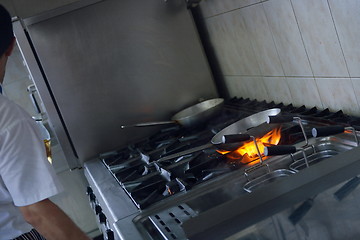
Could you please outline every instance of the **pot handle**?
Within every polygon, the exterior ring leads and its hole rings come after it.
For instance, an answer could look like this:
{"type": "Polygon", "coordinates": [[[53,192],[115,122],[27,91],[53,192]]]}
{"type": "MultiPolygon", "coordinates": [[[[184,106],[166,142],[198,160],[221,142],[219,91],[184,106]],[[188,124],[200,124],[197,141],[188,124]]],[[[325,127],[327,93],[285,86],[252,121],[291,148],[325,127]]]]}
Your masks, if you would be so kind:
{"type": "Polygon", "coordinates": [[[343,133],[345,131],[345,127],[343,126],[327,126],[325,127],[320,127],[314,128],[312,129],[312,133],[313,137],[322,137],[331,135],[336,134],[343,133]]]}
{"type": "Polygon", "coordinates": [[[307,156],[304,149],[302,148],[296,148],[295,146],[289,145],[282,145],[278,146],[264,147],[264,154],[265,156],[269,156],[282,155],[296,153],[294,152],[300,151],[302,152],[306,166],[307,167],[309,167],[309,162],[307,158],[307,156]]]}
{"type": "Polygon", "coordinates": [[[304,146],[307,146],[308,144],[308,139],[303,125],[302,121],[300,117],[286,116],[268,116],[267,122],[268,124],[275,123],[282,123],[291,122],[295,120],[297,120],[298,123],[301,129],[303,136],[304,136],[305,144],[304,146]]]}
{"type": "Polygon", "coordinates": [[[283,155],[287,154],[294,153],[297,151],[296,147],[291,145],[282,145],[280,146],[265,147],[264,150],[264,155],[267,156],[283,155]]]}

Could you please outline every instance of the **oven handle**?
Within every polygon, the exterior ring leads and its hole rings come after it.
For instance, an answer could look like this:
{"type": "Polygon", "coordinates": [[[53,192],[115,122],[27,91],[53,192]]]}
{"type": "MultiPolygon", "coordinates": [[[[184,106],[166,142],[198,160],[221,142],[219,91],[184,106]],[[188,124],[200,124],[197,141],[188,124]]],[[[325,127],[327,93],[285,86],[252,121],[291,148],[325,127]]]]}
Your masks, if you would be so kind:
{"type": "Polygon", "coordinates": [[[32,84],[27,87],[27,91],[29,92],[29,95],[35,109],[36,113],[40,114],[41,112],[40,106],[39,105],[35,97],[35,92],[37,92],[37,91],[34,84],[32,84]]]}

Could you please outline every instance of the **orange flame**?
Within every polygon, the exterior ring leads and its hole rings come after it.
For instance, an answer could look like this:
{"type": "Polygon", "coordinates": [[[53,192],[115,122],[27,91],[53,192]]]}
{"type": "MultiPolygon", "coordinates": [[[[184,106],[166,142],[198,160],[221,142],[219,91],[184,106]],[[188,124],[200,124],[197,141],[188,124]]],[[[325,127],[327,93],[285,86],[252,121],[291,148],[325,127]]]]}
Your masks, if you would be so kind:
{"type": "MultiPolygon", "coordinates": [[[[245,143],[240,147],[234,151],[230,151],[218,150],[219,153],[224,155],[226,154],[228,158],[232,161],[238,160],[243,163],[248,163],[259,159],[258,153],[256,147],[253,140],[252,142],[247,142],[245,143]]],[[[256,138],[256,142],[259,149],[259,151],[262,155],[263,156],[265,146],[273,145],[277,145],[280,141],[281,137],[281,128],[277,128],[269,132],[262,137],[258,138],[256,138]]],[[[263,159],[265,159],[264,156],[263,159]]]]}
{"type": "Polygon", "coordinates": [[[174,193],[174,191],[173,193],[169,187],[167,190],[169,195],[173,195],[174,193]]]}

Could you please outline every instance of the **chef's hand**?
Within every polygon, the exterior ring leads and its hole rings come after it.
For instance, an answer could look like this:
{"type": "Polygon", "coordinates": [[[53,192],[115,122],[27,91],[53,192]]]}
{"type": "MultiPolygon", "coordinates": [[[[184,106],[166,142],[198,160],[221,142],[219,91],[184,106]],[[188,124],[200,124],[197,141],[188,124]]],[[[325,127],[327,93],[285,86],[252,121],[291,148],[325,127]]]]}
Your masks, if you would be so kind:
{"type": "Polygon", "coordinates": [[[41,201],[27,206],[19,207],[22,214],[27,222],[30,224],[41,234],[48,240],[90,240],[90,238],[86,236],[64,212],[55,204],[48,199],[46,199],[41,201]]]}

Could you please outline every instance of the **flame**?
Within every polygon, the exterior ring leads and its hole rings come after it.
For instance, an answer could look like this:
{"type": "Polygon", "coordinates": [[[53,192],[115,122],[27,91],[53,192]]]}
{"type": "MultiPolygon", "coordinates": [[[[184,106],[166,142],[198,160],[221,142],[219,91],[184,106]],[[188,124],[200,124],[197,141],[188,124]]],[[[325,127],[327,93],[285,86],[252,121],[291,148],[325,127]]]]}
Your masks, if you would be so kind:
{"type": "Polygon", "coordinates": [[[169,195],[173,195],[174,193],[174,191],[173,193],[169,187],[167,190],[169,194],[169,195]]]}
{"type": "MultiPolygon", "coordinates": [[[[250,141],[252,142],[247,142],[245,143],[240,147],[234,151],[230,151],[218,150],[219,153],[227,156],[232,162],[236,161],[240,161],[242,163],[249,163],[259,159],[258,152],[254,143],[254,141],[250,141]]],[[[265,146],[276,145],[280,142],[281,136],[281,128],[276,128],[263,136],[255,139],[260,153],[263,156],[265,146]]],[[[264,160],[267,157],[263,157],[264,160]]]]}

